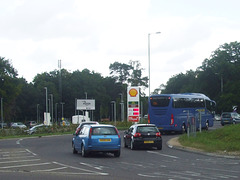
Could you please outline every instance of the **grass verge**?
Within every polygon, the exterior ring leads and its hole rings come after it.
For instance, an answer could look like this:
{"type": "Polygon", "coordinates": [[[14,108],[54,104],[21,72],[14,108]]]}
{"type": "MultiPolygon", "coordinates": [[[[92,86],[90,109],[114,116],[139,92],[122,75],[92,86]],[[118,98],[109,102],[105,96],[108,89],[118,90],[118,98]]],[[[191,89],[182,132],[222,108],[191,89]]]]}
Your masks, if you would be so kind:
{"type": "MultiPolygon", "coordinates": [[[[74,133],[78,125],[75,125],[71,124],[70,126],[66,126],[64,127],[56,125],[50,126],[41,130],[40,132],[29,135],[22,129],[16,128],[18,129],[11,129],[13,128],[5,129],[0,129],[0,139],[19,138],[27,137],[42,136],[57,135],[72,134],[74,133]]],[[[125,130],[129,128],[133,123],[125,121],[124,122],[116,121],[116,126],[118,129],[119,130],[125,130]]],[[[115,122],[99,122],[102,124],[110,124],[115,125],[115,122]]]]}
{"type": "Polygon", "coordinates": [[[191,137],[193,136],[188,137],[187,134],[180,136],[179,141],[183,146],[191,147],[203,150],[209,152],[239,152],[240,155],[240,124],[236,125],[231,125],[215,130],[211,131],[207,131],[197,132],[197,133],[196,137],[191,137]]]}

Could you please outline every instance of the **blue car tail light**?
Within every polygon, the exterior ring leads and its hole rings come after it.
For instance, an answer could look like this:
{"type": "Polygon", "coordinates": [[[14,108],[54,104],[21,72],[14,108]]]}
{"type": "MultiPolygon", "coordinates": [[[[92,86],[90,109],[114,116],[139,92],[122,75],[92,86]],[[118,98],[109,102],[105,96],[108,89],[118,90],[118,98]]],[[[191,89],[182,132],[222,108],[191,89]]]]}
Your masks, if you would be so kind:
{"type": "Polygon", "coordinates": [[[89,135],[89,139],[91,139],[92,135],[92,128],[90,128],[89,135]]]}
{"type": "Polygon", "coordinates": [[[120,136],[119,132],[117,128],[115,128],[115,129],[117,133],[119,138],[120,138],[120,136]]]}

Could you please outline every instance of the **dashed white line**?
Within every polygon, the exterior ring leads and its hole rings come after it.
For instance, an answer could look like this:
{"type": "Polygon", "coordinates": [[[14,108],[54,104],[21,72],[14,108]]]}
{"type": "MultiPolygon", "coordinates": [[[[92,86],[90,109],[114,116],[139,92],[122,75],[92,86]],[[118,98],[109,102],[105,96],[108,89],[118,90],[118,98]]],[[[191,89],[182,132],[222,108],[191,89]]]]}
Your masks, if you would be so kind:
{"type": "Polygon", "coordinates": [[[27,149],[26,150],[26,151],[35,156],[38,155],[34,153],[27,149]]]}
{"type": "Polygon", "coordinates": [[[14,151],[12,152],[7,151],[3,152],[0,152],[0,154],[15,154],[26,153],[26,151],[14,151]]]}
{"type": "Polygon", "coordinates": [[[0,162],[0,164],[13,163],[26,162],[38,161],[41,159],[32,159],[30,160],[26,160],[12,161],[0,162]]]}
{"type": "Polygon", "coordinates": [[[85,163],[81,163],[79,164],[83,165],[94,168],[98,170],[102,170],[101,166],[97,167],[90,164],[85,163]]]}
{"type": "Polygon", "coordinates": [[[156,154],[167,157],[177,159],[180,157],[170,155],[164,154],[158,152],[150,151],[146,151],[149,153],[156,154]]]}
{"type": "Polygon", "coordinates": [[[20,159],[31,158],[35,158],[35,156],[20,156],[18,157],[10,157],[0,158],[0,160],[13,159],[20,159]]]}
{"type": "Polygon", "coordinates": [[[125,162],[120,162],[123,164],[132,165],[132,166],[145,167],[141,164],[137,164],[125,162]]]}
{"type": "Polygon", "coordinates": [[[70,168],[84,171],[89,172],[87,174],[91,173],[101,175],[110,175],[107,173],[103,173],[99,172],[86,169],[74,167],[73,166],[65,165],[61,163],[56,162],[52,162],[55,164],[59,164],[58,165],[70,168]]]}
{"type": "Polygon", "coordinates": [[[4,169],[17,168],[23,167],[34,166],[39,166],[52,164],[48,162],[46,163],[32,164],[20,165],[10,166],[0,167],[0,169],[4,169]]]}
{"type": "Polygon", "coordinates": [[[59,168],[50,169],[42,170],[34,170],[29,172],[48,172],[60,170],[68,168],[66,167],[61,167],[59,168]]]}

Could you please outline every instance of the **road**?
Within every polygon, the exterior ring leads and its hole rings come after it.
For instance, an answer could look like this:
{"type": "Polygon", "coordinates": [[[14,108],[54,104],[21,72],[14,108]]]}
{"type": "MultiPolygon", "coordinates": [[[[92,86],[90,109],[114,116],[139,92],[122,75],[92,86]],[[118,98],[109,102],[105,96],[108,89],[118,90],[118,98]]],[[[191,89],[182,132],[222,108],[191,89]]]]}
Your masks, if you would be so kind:
{"type": "MultiPolygon", "coordinates": [[[[153,179],[174,180],[217,179],[240,179],[240,159],[206,155],[192,152],[187,152],[168,147],[166,143],[168,140],[179,135],[174,134],[172,135],[163,135],[163,150],[147,149],[135,150],[133,151],[122,146],[122,150],[120,158],[116,158],[110,154],[98,154],[85,158],[81,157],[81,154],[72,154],[71,143],[72,135],[18,139],[4,140],[0,140],[0,175],[1,179],[16,179],[20,180],[31,179],[42,179],[49,180],[56,179],[60,180],[67,179],[71,180],[78,179],[88,179],[92,180],[107,179],[153,179]]],[[[219,124],[217,123],[212,129],[216,128],[219,124]]]]}

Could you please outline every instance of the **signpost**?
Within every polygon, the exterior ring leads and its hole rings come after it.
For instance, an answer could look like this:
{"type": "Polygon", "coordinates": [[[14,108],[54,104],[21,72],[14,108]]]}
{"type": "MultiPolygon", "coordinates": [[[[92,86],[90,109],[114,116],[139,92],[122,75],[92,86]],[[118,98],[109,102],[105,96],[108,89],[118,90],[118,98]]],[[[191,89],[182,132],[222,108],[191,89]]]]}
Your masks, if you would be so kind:
{"type": "Polygon", "coordinates": [[[84,110],[86,111],[85,113],[85,117],[86,115],[88,119],[89,118],[88,115],[88,111],[95,110],[95,99],[77,99],[76,111],[77,110],[84,110]]]}
{"type": "Polygon", "coordinates": [[[201,134],[202,128],[202,113],[205,112],[205,109],[197,109],[196,111],[200,112],[199,113],[199,130],[201,134]]]}
{"type": "Polygon", "coordinates": [[[139,95],[140,94],[139,91],[139,87],[128,87],[127,91],[128,97],[127,95],[128,99],[128,121],[133,122],[139,122],[140,118],[139,119],[140,112],[139,114],[140,110],[139,95]]]}
{"type": "Polygon", "coordinates": [[[76,109],[79,110],[95,110],[95,100],[91,99],[77,99],[77,105],[76,109]]]}

